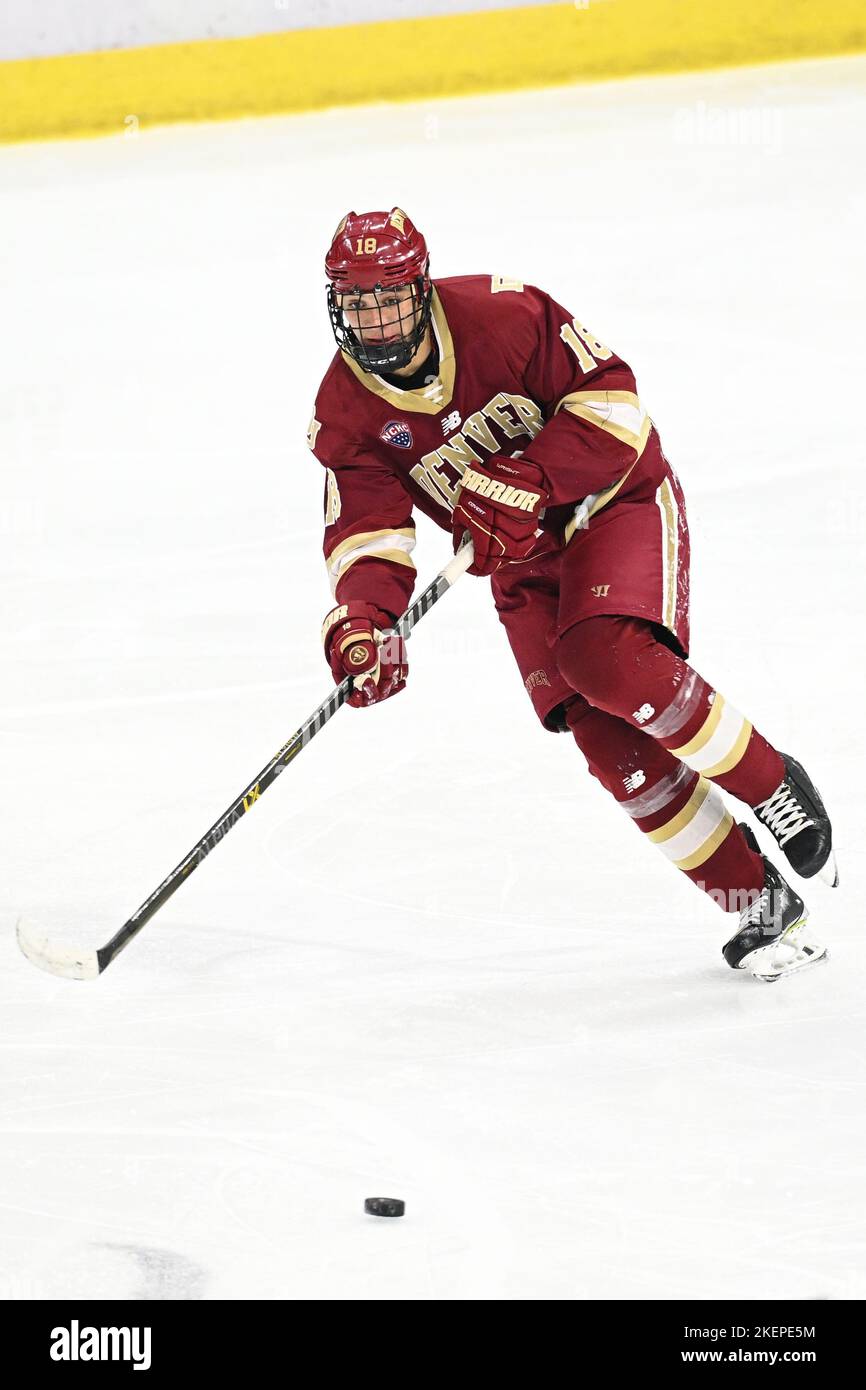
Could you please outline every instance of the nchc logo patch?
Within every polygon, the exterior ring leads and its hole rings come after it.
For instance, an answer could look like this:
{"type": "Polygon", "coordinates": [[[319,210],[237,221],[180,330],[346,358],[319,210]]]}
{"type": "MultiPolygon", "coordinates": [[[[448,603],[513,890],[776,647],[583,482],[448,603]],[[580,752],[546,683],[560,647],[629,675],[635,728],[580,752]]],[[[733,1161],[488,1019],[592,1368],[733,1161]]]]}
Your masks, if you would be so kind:
{"type": "Polygon", "coordinates": [[[405,449],[411,448],[413,444],[413,436],[407,423],[403,421],[393,420],[384,424],[379,437],[384,442],[405,449]]]}

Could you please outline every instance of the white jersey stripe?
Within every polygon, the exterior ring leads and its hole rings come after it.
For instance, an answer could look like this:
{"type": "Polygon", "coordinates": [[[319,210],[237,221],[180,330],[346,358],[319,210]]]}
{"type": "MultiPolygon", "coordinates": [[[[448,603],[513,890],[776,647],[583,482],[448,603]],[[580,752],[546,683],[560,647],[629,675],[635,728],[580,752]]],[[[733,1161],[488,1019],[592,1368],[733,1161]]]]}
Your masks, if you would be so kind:
{"type": "Polygon", "coordinates": [[[415,545],[415,537],[401,532],[387,532],[383,531],[351,548],[340,547],[340,553],[333,553],[328,562],[328,569],[333,587],[351,565],[364,556],[380,556],[414,568],[410,555],[415,545]]]}

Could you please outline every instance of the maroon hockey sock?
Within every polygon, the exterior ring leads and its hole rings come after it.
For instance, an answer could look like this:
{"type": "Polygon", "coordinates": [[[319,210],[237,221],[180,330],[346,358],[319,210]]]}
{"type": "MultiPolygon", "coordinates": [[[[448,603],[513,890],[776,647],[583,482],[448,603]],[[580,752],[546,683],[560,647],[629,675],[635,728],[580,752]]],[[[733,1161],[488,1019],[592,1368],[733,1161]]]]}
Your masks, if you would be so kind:
{"type": "Polygon", "coordinates": [[[630,723],[671,752],[675,758],[753,807],[767,798],[785,777],[781,756],[753,726],[678,655],[655,636],[652,626],[641,619],[605,615],[579,622],[559,637],[556,655],[560,672],[591,704],[630,723]]]}
{"type": "Polygon", "coordinates": [[[763,858],[750,849],[743,834],[728,811],[717,788],[670,754],[662,745],[624,721],[576,698],[566,711],[566,719],[592,773],[625,809],[640,831],[649,837],[667,858],[726,911],[739,911],[745,894],[760,890],[764,882],[763,858]]]}

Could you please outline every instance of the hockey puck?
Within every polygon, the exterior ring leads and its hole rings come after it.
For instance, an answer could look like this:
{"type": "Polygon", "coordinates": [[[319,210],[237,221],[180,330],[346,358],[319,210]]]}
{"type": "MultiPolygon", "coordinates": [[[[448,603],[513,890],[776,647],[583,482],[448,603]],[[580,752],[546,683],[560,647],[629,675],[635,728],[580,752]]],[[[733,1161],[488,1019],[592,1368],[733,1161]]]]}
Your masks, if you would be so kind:
{"type": "Polygon", "coordinates": [[[404,1215],[405,1209],[405,1203],[401,1199],[382,1197],[371,1197],[364,1200],[364,1213],[381,1217],[400,1217],[404,1215]]]}

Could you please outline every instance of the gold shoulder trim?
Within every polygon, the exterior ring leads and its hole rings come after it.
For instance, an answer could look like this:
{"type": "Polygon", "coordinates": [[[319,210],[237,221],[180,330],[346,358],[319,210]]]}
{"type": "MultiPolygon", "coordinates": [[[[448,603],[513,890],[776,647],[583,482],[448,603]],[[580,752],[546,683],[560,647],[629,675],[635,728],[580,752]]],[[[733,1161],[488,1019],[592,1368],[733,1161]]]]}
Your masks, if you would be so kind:
{"type": "Polygon", "coordinates": [[[652,422],[634,392],[608,390],[569,393],[558,403],[555,413],[563,409],[609,433],[620,441],[634,448],[638,459],[642,455],[652,428],[652,422]]]}

